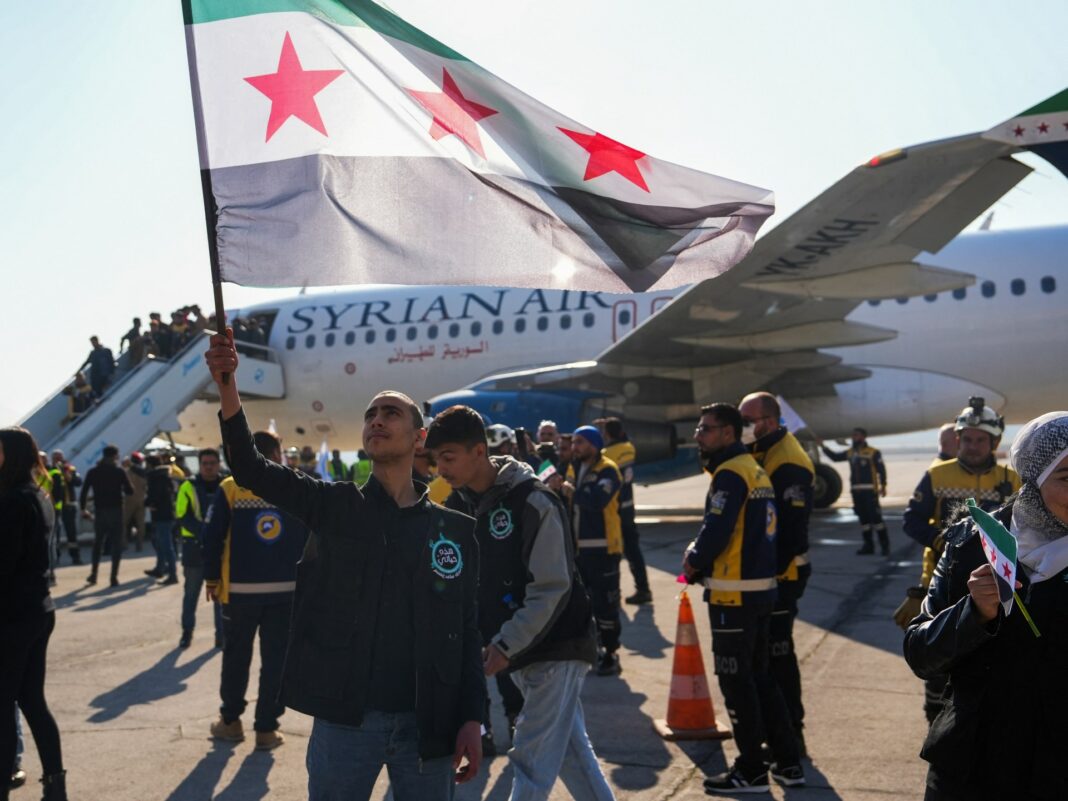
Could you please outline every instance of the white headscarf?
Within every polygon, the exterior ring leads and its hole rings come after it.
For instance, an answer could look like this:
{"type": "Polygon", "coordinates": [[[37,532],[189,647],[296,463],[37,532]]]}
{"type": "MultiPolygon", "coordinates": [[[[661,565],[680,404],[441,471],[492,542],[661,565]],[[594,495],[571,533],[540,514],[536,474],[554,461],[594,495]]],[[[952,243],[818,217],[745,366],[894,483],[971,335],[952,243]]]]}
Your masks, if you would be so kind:
{"type": "Polygon", "coordinates": [[[1047,509],[1041,497],[1040,488],[1056,467],[1068,454],[1068,411],[1050,412],[1033,420],[1023,427],[1015,439],[1010,452],[1010,462],[1021,478],[1022,486],[1018,497],[1014,504],[1010,529],[1018,540],[1018,560],[1025,568],[1031,583],[1037,583],[1052,578],[1068,567],[1068,526],[1047,509]]]}

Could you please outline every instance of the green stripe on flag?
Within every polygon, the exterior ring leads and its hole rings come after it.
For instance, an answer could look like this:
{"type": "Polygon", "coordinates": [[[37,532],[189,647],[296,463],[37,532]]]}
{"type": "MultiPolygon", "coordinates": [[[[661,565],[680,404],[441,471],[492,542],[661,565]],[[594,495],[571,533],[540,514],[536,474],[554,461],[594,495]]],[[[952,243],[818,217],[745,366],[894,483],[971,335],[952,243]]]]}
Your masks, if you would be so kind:
{"type": "Polygon", "coordinates": [[[1059,93],[1020,113],[1016,117],[1022,117],[1031,115],[1055,113],[1068,111],[1068,88],[1059,93]]]}
{"type": "Polygon", "coordinates": [[[967,501],[967,509],[969,514],[1002,555],[1015,564],[1017,557],[1017,542],[1015,538],[998,519],[978,507],[974,499],[970,498],[967,501]]]}
{"type": "Polygon", "coordinates": [[[185,25],[191,25],[269,13],[294,12],[306,13],[330,24],[367,27],[383,35],[405,42],[442,57],[454,60],[468,60],[459,53],[424,33],[396,15],[371,0],[182,0],[185,25]]]}

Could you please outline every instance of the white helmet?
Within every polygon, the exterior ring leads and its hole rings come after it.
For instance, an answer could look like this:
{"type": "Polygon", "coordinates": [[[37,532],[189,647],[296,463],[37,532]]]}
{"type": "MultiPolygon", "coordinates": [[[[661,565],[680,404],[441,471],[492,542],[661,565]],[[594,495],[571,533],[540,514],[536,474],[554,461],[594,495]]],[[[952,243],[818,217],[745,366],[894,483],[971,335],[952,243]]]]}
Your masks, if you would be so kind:
{"type": "Polygon", "coordinates": [[[974,396],[969,399],[969,405],[963,409],[956,419],[954,429],[958,433],[965,429],[975,429],[987,432],[997,439],[1003,435],[1005,426],[1004,418],[996,413],[993,409],[985,405],[985,398],[974,396]]]}
{"type": "Polygon", "coordinates": [[[490,448],[495,449],[507,442],[515,443],[515,438],[514,431],[508,426],[501,424],[493,424],[486,428],[487,441],[490,448]]]}

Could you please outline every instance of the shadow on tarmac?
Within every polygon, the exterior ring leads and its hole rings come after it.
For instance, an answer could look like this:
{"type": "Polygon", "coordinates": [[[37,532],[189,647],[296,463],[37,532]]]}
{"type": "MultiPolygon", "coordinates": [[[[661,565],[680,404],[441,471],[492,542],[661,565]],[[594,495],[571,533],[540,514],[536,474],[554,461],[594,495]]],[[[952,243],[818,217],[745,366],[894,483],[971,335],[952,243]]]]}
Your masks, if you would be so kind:
{"type": "Polygon", "coordinates": [[[176,649],[167,653],[154,665],[123,683],[93,699],[90,703],[90,707],[100,710],[87,719],[92,723],[101,723],[116,719],[135,705],[146,704],[183,692],[186,688],[185,682],[218,653],[214,648],[208,650],[181,665],[177,664],[179,656],[186,652],[176,649]]]}
{"type": "Polygon", "coordinates": [[[273,753],[252,751],[246,756],[227,787],[215,796],[214,791],[235,751],[236,744],[212,741],[212,747],[174,790],[167,796],[166,801],[187,801],[194,798],[213,798],[217,801],[258,801],[266,797],[269,791],[268,776],[274,765],[273,753]]]}
{"type": "Polygon", "coordinates": [[[623,645],[632,653],[651,659],[665,659],[673,654],[674,643],[663,636],[656,625],[654,608],[653,604],[646,604],[637,607],[632,617],[624,628],[624,635],[630,632],[630,636],[624,636],[631,642],[638,641],[641,645],[635,646],[627,643],[623,645]],[[639,629],[642,636],[635,636],[639,629]]]}

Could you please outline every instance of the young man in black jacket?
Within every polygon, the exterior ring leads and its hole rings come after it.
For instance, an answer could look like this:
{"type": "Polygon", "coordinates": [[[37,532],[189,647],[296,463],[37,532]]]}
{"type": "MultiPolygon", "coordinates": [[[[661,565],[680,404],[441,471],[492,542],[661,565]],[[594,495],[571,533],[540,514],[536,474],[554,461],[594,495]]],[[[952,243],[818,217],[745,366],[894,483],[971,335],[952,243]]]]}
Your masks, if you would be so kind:
{"type": "Polygon", "coordinates": [[[373,474],[362,490],[349,482],[327,483],[266,460],[256,450],[242,409],[235,378],[238,360],[231,333],[213,336],[206,359],[220,393],[222,430],[227,459],[238,485],[299,518],[313,531],[298,568],[294,608],[281,693],[284,705],[315,717],[307,758],[310,801],[368,799],[383,765],[387,767],[396,801],[443,801],[452,797],[452,785],[475,777],[481,760],[481,721],[485,690],[477,616],[478,550],[468,516],[430,504],[425,486],[411,481],[413,454],[426,436],[419,407],[402,392],[379,392],[364,413],[363,446],[374,462],[373,474]]]}
{"type": "Polygon", "coordinates": [[[529,465],[508,456],[490,456],[482,416],[468,406],[453,406],[435,417],[426,439],[442,477],[454,488],[445,505],[476,517],[475,532],[480,552],[479,622],[484,644],[484,666],[487,676],[507,671],[524,696],[523,711],[517,722],[510,756],[514,771],[512,799],[546,799],[570,751],[575,758],[563,775],[566,784],[585,788],[577,794],[607,801],[613,797],[587,737],[580,697],[583,679],[598,655],[591,605],[575,566],[575,545],[563,506],[555,494],[537,479],[529,465]]]}
{"type": "Polygon", "coordinates": [[[111,587],[119,586],[118,573],[124,545],[124,533],[122,529],[123,497],[132,495],[134,490],[126,474],[118,464],[119,449],[112,445],[103,447],[101,460],[87,473],[80,495],[79,503],[83,517],[94,520],[95,533],[92,554],[92,571],[86,582],[91,585],[96,583],[99,563],[104,542],[109,542],[111,557],[111,587]],[[94,513],[90,514],[87,508],[89,495],[93,495],[94,513]]]}

